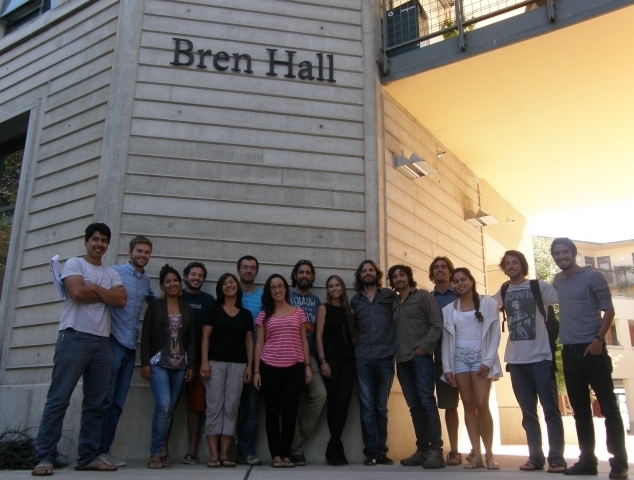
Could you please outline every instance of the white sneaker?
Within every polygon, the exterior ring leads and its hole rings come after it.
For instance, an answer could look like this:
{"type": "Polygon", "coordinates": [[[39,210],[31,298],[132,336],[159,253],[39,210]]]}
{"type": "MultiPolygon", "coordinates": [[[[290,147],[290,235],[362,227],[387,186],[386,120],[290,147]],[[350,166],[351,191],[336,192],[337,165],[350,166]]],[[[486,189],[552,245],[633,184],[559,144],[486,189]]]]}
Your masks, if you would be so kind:
{"type": "Polygon", "coordinates": [[[117,467],[122,467],[126,465],[126,461],[120,460],[113,456],[110,451],[106,454],[102,456],[105,456],[107,460],[103,460],[100,455],[100,457],[103,461],[107,461],[110,465],[117,467]]]}

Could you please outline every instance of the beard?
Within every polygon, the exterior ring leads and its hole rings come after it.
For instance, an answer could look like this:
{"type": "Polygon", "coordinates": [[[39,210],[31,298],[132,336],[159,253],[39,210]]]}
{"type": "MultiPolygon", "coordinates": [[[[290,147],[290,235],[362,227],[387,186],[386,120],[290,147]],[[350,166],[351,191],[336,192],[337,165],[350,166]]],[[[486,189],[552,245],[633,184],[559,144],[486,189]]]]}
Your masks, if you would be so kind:
{"type": "Polygon", "coordinates": [[[378,281],[376,277],[372,277],[368,278],[369,277],[364,277],[362,280],[362,284],[365,286],[374,286],[378,284],[378,281]]]}
{"type": "Polygon", "coordinates": [[[297,286],[301,288],[302,289],[307,289],[311,287],[311,280],[304,278],[297,280],[297,286]]]}

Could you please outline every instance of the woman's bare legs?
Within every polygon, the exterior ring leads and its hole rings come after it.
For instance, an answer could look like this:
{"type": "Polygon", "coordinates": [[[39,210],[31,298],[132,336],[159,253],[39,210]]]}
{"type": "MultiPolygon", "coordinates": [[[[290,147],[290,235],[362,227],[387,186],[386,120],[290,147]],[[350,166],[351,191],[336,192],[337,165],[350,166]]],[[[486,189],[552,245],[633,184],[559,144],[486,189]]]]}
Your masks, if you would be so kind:
{"type": "Polygon", "coordinates": [[[472,374],[468,372],[454,375],[463,405],[465,416],[465,425],[472,445],[473,457],[472,464],[481,460],[480,437],[477,404],[476,398],[473,385],[472,374]]]}

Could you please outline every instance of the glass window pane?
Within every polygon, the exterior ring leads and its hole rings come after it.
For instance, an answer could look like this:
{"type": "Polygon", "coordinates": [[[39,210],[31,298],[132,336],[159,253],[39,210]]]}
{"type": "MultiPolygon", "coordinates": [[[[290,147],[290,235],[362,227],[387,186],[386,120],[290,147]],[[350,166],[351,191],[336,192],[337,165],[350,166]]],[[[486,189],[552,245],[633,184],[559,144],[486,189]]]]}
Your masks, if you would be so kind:
{"type": "Polygon", "coordinates": [[[27,4],[28,3],[33,0],[5,0],[4,6],[0,15],[0,16],[4,16],[6,14],[10,13],[20,7],[27,4]]]}

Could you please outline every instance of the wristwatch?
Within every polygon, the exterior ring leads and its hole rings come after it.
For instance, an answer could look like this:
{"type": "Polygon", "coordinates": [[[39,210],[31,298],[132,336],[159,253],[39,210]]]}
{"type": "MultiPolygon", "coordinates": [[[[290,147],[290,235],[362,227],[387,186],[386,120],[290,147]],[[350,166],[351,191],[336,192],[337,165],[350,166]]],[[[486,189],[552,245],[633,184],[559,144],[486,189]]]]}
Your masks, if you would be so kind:
{"type": "Polygon", "coordinates": [[[595,337],[593,338],[597,339],[602,342],[605,342],[605,337],[599,336],[600,335],[595,335],[595,337]]]}

